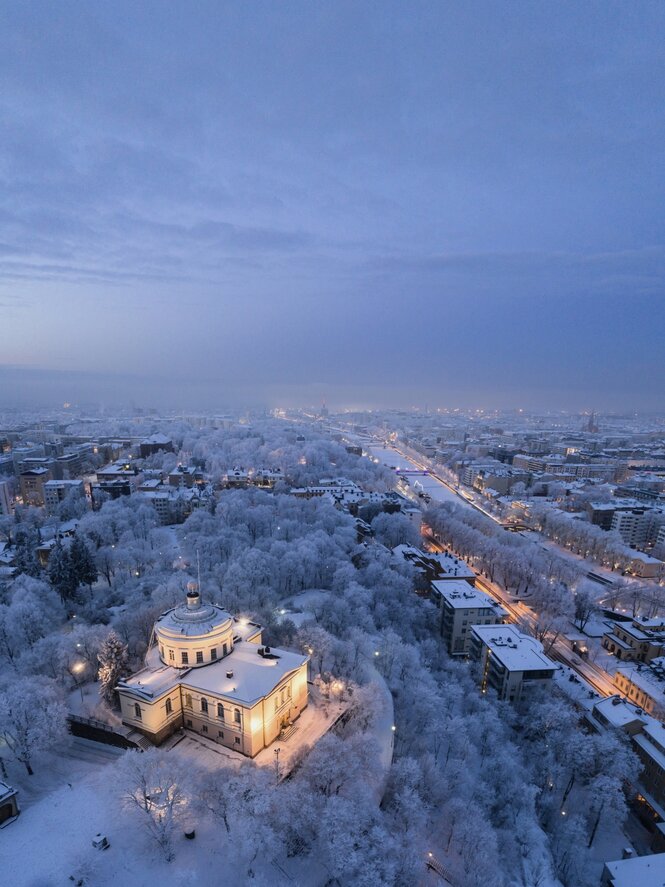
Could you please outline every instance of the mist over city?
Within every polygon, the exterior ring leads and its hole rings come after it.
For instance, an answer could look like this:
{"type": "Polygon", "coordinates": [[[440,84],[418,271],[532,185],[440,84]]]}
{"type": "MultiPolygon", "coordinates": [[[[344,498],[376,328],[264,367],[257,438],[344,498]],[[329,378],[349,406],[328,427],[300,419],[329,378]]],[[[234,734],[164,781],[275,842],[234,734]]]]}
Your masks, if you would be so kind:
{"type": "Polygon", "coordinates": [[[606,887],[663,887],[665,865],[665,7],[659,2],[280,2],[0,0],[0,884],[4,887],[606,887]]]}

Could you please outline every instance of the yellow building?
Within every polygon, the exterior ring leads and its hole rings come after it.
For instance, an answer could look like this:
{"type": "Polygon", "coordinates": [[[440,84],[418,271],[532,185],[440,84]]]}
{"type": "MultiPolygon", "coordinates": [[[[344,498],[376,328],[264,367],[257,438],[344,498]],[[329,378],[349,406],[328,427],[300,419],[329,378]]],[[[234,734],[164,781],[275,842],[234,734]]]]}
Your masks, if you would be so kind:
{"type": "Polygon", "coordinates": [[[235,618],[218,606],[202,603],[196,583],[190,583],[185,604],[164,613],[154,625],[155,643],[148,652],[145,668],[117,685],[123,723],[141,732],[157,745],[178,729],[185,728],[251,757],[270,744],[300,716],[308,701],[307,674],[308,656],[263,646],[261,642],[262,628],[255,623],[235,618]]]}

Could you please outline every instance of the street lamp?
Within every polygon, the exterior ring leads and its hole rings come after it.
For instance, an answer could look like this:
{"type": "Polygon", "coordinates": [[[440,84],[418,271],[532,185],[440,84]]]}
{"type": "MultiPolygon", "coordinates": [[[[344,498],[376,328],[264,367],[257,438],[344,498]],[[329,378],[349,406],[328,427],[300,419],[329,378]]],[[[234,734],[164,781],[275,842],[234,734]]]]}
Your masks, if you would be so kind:
{"type": "Polygon", "coordinates": [[[84,702],[83,691],[83,682],[78,680],[77,676],[82,674],[86,668],[85,663],[81,661],[77,661],[72,665],[71,669],[74,679],[75,685],[79,688],[81,697],[81,701],[84,702]]]}

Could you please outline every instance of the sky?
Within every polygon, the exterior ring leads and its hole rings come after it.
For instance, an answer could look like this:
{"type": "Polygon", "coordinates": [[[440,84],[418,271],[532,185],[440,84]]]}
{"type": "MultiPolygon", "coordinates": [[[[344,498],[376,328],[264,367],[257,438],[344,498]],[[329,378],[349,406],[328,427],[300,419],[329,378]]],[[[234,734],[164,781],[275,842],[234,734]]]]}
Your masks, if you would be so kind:
{"type": "Polygon", "coordinates": [[[326,402],[332,407],[428,406],[663,411],[665,407],[665,4],[657,2],[329,2],[30,2],[0,1],[0,406],[49,405],[62,401],[166,407],[281,406],[326,402]]]}

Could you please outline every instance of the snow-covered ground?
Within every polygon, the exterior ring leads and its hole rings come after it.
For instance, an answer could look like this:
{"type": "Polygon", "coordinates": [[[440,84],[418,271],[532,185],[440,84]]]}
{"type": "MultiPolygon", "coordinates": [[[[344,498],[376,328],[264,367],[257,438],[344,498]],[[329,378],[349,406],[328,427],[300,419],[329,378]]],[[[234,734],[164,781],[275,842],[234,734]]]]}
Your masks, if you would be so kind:
{"type": "MultiPolygon", "coordinates": [[[[257,754],[253,761],[257,766],[268,767],[275,767],[275,749],[280,748],[279,761],[280,773],[282,777],[289,773],[294,759],[305,746],[311,748],[335,723],[348,707],[348,698],[326,700],[315,686],[310,685],[309,690],[310,703],[295,723],[297,728],[290,738],[285,741],[277,741],[257,754]]],[[[211,768],[233,765],[240,766],[247,763],[248,758],[233,750],[219,745],[212,740],[189,731],[183,731],[183,738],[174,742],[172,748],[178,753],[191,757],[198,763],[211,768]]]]}

